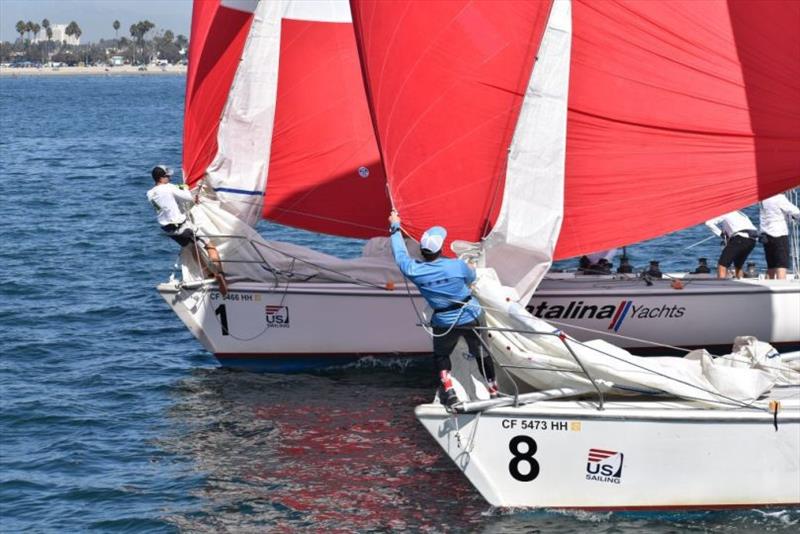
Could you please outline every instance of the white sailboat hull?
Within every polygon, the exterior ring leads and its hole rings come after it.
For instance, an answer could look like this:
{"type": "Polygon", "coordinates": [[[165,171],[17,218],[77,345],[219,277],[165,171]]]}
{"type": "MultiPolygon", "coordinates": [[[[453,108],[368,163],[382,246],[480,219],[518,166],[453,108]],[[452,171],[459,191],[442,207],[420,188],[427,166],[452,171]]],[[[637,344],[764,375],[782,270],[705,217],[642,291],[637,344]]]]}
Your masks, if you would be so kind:
{"type": "Polygon", "coordinates": [[[792,387],[771,392],[783,397],[776,427],[772,414],[743,409],[727,410],[700,409],[686,402],[628,401],[607,402],[601,412],[592,401],[548,401],[516,408],[497,408],[478,414],[449,415],[439,403],[417,406],[416,417],[486,500],[494,506],[519,507],[572,508],[595,510],[726,508],[757,506],[800,506],[800,389],[792,387]]]}
{"type": "MultiPolygon", "coordinates": [[[[278,284],[233,282],[228,296],[223,299],[213,283],[179,287],[176,283],[162,283],[157,290],[203,346],[227,366],[263,370],[290,371],[341,363],[359,356],[403,356],[429,354],[432,344],[421,325],[404,284],[391,291],[345,283],[300,283],[278,284]]],[[[528,308],[580,340],[604,338],[615,344],[639,352],[651,351],[662,354],[666,351],[643,340],[676,346],[729,348],[736,335],[753,335],[782,349],[800,345],[800,281],[721,281],[710,279],[690,283],[682,290],[671,289],[668,281],[658,281],[650,288],[638,280],[605,280],[596,276],[566,280],[545,279],[528,308]]],[[[418,309],[422,311],[425,304],[411,288],[418,309]]]]}

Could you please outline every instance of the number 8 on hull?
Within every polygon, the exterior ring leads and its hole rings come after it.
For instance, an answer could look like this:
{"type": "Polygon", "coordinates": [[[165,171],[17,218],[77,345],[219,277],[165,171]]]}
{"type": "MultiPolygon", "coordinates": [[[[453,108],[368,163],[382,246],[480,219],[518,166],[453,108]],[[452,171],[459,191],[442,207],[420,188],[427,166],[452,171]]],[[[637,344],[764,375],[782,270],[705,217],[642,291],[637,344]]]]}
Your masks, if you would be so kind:
{"type": "Polygon", "coordinates": [[[416,410],[417,418],[490,504],[502,507],[532,507],[606,510],[701,509],[800,505],[800,414],[800,387],[787,387],[772,392],[781,398],[779,415],[753,410],[707,410],[683,401],[629,400],[606,402],[600,411],[594,401],[549,401],[512,408],[496,408],[477,414],[450,414],[439,404],[420,405],[416,410]]]}

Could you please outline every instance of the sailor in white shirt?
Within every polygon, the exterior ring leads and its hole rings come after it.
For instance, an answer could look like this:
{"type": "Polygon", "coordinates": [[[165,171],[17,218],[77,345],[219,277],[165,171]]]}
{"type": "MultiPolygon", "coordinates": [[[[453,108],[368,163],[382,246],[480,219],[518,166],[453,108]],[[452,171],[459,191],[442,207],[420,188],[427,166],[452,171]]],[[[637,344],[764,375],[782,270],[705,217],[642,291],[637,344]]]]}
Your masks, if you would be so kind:
{"type": "Polygon", "coordinates": [[[709,220],[705,223],[715,235],[723,237],[726,243],[718,261],[717,272],[719,278],[726,278],[730,264],[734,264],[736,277],[741,278],[743,274],[742,268],[748,256],[755,246],[758,233],[755,227],[747,216],[739,210],[709,220]]]}
{"type": "Polygon", "coordinates": [[[195,247],[195,260],[202,266],[204,274],[216,278],[223,296],[227,295],[227,286],[222,267],[222,262],[216,247],[206,239],[196,234],[194,226],[188,216],[188,211],[192,203],[199,203],[199,197],[195,197],[184,187],[179,187],[169,182],[173,173],[169,168],[163,165],[157,165],[152,170],[151,174],[155,184],[146,194],[148,200],[156,211],[158,222],[164,232],[182,247],[197,243],[202,244],[214,268],[209,268],[208,264],[201,259],[199,247],[195,247]]]}
{"type": "Polygon", "coordinates": [[[759,202],[760,211],[759,211],[761,238],[764,248],[768,269],[767,274],[769,278],[785,279],[789,261],[789,246],[787,216],[800,221],[800,209],[789,201],[784,194],[779,194],[759,202]]]}
{"type": "Polygon", "coordinates": [[[166,167],[159,165],[152,170],[152,176],[156,185],[148,191],[146,195],[148,200],[156,211],[158,223],[168,235],[183,247],[195,241],[194,230],[187,217],[186,205],[191,204],[193,200],[191,193],[186,189],[170,183],[172,171],[166,167]]]}

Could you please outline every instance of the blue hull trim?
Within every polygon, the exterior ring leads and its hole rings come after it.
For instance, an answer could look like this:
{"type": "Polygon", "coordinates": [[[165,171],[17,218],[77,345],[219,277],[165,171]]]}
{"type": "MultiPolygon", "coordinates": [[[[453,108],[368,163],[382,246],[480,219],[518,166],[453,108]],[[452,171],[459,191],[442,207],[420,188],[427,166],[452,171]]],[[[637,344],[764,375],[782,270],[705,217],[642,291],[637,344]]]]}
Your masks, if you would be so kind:
{"type": "Polygon", "coordinates": [[[222,367],[260,373],[299,373],[320,371],[352,364],[363,358],[367,358],[377,362],[383,361],[390,363],[409,358],[421,359],[430,358],[430,353],[412,353],[406,354],[391,353],[370,355],[362,354],[333,354],[329,355],[309,354],[214,354],[222,367]]]}

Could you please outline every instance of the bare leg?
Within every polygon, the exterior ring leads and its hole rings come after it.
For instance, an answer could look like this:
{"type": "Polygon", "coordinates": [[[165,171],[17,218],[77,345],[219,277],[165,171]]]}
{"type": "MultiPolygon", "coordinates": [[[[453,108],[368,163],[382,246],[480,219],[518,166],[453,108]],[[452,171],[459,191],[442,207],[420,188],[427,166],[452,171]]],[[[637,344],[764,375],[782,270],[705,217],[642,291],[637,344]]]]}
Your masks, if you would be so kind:
{"type": "Polygon", "coordinates": [[[772,268],[768,268],[767,271],[767,279],[772,279],[776,278],[776,269],[772,268]]]}
{"type": "Polygon", "coordinates": [[[220,292],[223,297],[227,295],[227,282],[224,275],[223,267],[223,263],[218,251],[214,245],[207,243],[205,246],[206,251],[211,262],[214,267],[214,272],[212,273],[218,284],[220,292]]]}
{"type": "Polygon", "coordinates": [[[743,270],[741,267],[737,267],[736,269],[735,267],[735,276],[738,280],[739,279],[743,278],[743,270]]]}
{"type": "Polygon", "coordinates": [[[726,267],[722,265],[718,265],[717,268],[717,277],[720,278],[726,278],[727,276],[727,267],[726,267]]]}
{"type": "Polygon", "coordinates": [[[786,279],[787,272],[787,268],[777,268],[774,277],[778,279],[786,279]]]}

